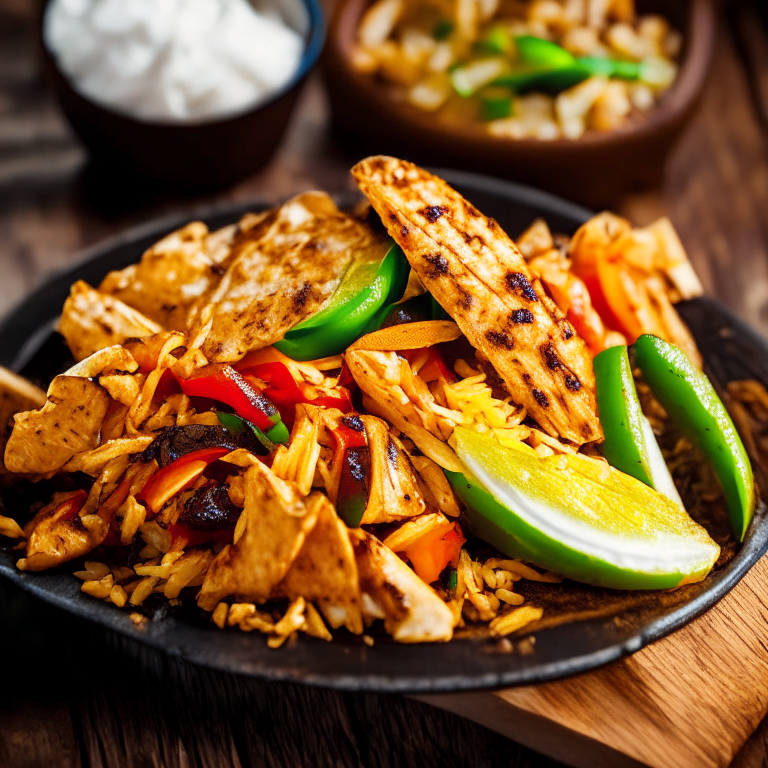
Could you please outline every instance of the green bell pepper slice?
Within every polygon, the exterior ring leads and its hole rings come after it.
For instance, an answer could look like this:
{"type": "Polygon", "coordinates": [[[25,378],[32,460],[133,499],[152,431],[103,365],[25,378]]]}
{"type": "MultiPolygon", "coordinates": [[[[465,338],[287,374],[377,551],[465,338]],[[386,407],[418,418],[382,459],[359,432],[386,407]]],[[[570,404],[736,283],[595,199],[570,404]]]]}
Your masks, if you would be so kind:
{"type": "Polygon", "coordinates": [[[752,468],[744,446],[726,409],[706,375],[696,368],[682,350],[655,336],[646,334],[639,337],[633,346],[633,361],[640,369],[647,384],[673,421],[706,456],[712,465],[724,491],[732,527],[737,540],[742,541],[751,520],[755,505],[755,486],[752,468]]]}
{"type": "Polygon", "coordinates": [[[643,413],[637,394],[626,345],[607,348],[593,359],[596,382],[596,392],[599,415],[605,438],[601,448],[604,458],[614,467],[655,489],[683,508],[683,504],[657,442],[649,421],[643,413]]]}
{"type": "Polygon", "coordinates": [[[480,53],[490,55],[504,55],[511,52],[514,46],[514,41],[508,28],[503,25],[494,25],[487,30],[475,46],[480,53]]]}
{"type": "Polygon", "coordinates": [[[282,421],[278,423],[283,429],[275,432],[275,426],[268,432],[279,439],[275,441],[271,440],[267,435],[255,425],[249,421],[234,414],[223,412],[215,412],[220,423],[230,432],[236,435],[250,429],[265,451],[265,456],[277,450],[277,443],[287,443],[289,436],[287,429],[282,421]]]}
{"type": "Polygon", "coordinates": [[[383,258],[376,260],[367,259],[353,262],[327,306],[318,313],[289,330],[283,339],[273,344],[277,349],[292,359],[302,361],[321,358],[341,353],[354,341],[362,335],[368,325],[382,307],[402,295],[407,285],[409,266],[399,246],[392,244],[383,258]]]}

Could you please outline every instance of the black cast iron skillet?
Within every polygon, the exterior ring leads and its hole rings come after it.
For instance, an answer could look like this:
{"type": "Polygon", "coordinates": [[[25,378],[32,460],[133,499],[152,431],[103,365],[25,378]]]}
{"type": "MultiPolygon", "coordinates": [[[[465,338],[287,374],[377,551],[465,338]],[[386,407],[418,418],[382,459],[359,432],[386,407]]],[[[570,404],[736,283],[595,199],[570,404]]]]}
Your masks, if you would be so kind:
{"type": "MultiPolygon", "coordinates": [[[[195,663],[240,674],[353,690],[413,692],[438,692],[540,683],[589,670],[632,653],[694,619],[723,598],[768,548],[766,507],[761,501],[743,544],[726,566],[713,572],[704,582],[669,593],[620,593],[565,584],[554,597],[532,584],[531,601],[551,602],[543,618],[554,617],[535,631],[536,645],[513,638],[511,643],[467,638],[444,644],[402,646],[375,632],[375,644],[369,648],[360,639],[339,631],[331,644],[303,636],[278,650],[269,650],[262,635],[220,630],[194,608],[194,599],[174,609],[163,603],[150,613],[152,619],[139,629],[126,612],[83,594],[71,567],[43,573],[22,573],[13,566],[18,555],[0,546],[0,573],[25,590],[72,613],[195,663]]],[[[68,353],[53,326],[72,282],[81,278],[96,286],[107,272],[137,261],[146,247],[193,217],[189,215],[144,225],[89,251],[81,264],[51,279],[17,307],[0,326],[0,363],[24,374],[46,387],[52,376],[68,367],[68,353]]],[[[679,309],[692,329],[712,377],[720,387],[732,379],[755,378],[768,385],[768,344],[714,300],[704,298],[684,303],[679,309]]],[[[471,174],[438,171],[484,213],[493,217],[514,237],[539,216],[545,217],[555,232],[571,233],[590,216],[590,211],[532,189],[471,174]]],[[[265,207],[257,203],[196,212],[212,229],[233,222],[245,211],[265,207]]]]}

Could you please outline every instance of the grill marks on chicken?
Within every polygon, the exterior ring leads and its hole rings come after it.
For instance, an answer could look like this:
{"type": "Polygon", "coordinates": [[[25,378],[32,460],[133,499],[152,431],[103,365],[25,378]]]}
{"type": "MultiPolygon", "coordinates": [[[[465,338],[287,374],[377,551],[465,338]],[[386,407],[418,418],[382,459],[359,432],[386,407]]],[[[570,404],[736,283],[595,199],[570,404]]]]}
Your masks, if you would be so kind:
{"type": "Polygon", "coordinates": [[[481,215],[471,204],[439,178],[405,161],[381,156],[366,159],[353,168],[354,177],[426,287],[453,318],[472,345],[485,354],[500,375],[514,400],[524,406],[547,433],[581,444],[603,438],[598,418],[592,362],[584,343],[545,292],[536,274],[530,270],[517,248],[493,220],[481,215]]]}

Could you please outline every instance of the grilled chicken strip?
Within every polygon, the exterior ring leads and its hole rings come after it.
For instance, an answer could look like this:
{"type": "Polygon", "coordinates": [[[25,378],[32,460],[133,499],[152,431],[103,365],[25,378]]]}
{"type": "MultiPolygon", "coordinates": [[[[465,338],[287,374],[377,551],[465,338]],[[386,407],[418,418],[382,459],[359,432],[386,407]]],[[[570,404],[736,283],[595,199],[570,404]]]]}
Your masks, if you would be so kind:
{"type": "Polygon", "coordinates": [[[351,172],[425,286],[452,317],[473,346],[485,354],[498,372],[514,400],[525,407],[547,433],[580,444],[602,439],[602,431],[597,414],[594,375],[586,345],[546,294],[537,276],[531,271],[516,246],[492,219],[485,217],[444,181],[408,162],[384,156],[375,156],[358,163],[351,172]]]}

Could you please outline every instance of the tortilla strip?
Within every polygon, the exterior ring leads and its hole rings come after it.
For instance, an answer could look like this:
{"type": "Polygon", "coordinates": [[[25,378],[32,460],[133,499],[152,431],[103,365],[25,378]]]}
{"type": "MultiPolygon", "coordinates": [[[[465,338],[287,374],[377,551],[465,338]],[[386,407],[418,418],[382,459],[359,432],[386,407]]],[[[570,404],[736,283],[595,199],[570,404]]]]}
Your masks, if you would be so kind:
{"type": "Polygon", "coordinates": [[[350,536],[354,549],[360,576],[360,587],[369,603],[384,620],[385,629],[396,640],[403,643],[445,641],[451,640],[453,633],[453,615],[448,607],[429,586],[422,581],[398,556],[371,534],[361,529],[350,530],[350,536]]]}
{"type": "Polygon", "coordinates": [[[584,343],[544,291],[537,276],[532,273],[514,243],[503,233],[495,222],[483,216],[445,182],[408,162],[380,156],[366,159],[353,168],[352,173],[426,287],[453,318],[473,346],[485,353],[501,376],[514,400],[524,406],[546,432],[580,444],[603,438],[597,413],[592,362],[584,343]]]}
{"type": "Polygon", "coordinates": [[[339,519],[333,506],[327,498],[323,496],[318,508],[317,523],[307,536],[302,548],[284,579],[276,588],[272,596],[293,599],[300,596],[316,603],[332,627],[346,626],[353,633],[360,634],[363,630],[358,572],[353,550],[345,524],[339,519]]]}
{"type": "Polygon", "coordinates": [[[192,337],[208,322],[213,322],[201,350],[211,362],[231,362],[239,360],[249,351],[268,346],[282,338],[289,329],[322,309],[333,294],[356,253],[373,248],[386,249],[386,238],[373,232],[369,227],[339,211],[332,199],[323,192],[308,192],[295,197],[280,208],[266,231],[239,243],[237,252],[217,287],[207,294],[189,330],[192,337]]]}
{"type": "Polygon", "coordinates": [[[316,523],[321,505],[326,498],[318,491],[305,498],[301,497],[294,487],[281,480],[265,465],[257,463],[249,467],[244,476],[245,505],[235,531],[234,543],[226,546],[214,559],[207,573],[197,603],[205,610],[212,611],[218,602],[231,595],[248,602],[263,603],[269,598],[274,588],[282,581],[301,550],[307,536],[316,523]]]}
{"type": "Polygon", "coordinates": [[[201,222],[193,222],[166,236],[143,254],[141,261],[122,270],[109,273],[98,288],[101,293],[110,295],[139,311],[165,329],[185,330],[191,309],[211,285],[219,282],[219,265],[229,256],[229,247],[238,227],[233,225],[209,234],[207,226],[201,222]]]}
{"type": "Polygon", "coordinates": [[[348,347],[347,351],[357,350],[378,351],[390,351],[418,349],[458,339],[462,334],[458,326],[453,321],[437,320],[430,320],[391,326],[365,335],[361,337],[348,347]]]}
{"type": "Polygon", "coordinates": [[[18,413],[42,408],[46,402],[46,396],[45,392],[23,378],[5,368],[0,366],[0,483],[12,481],[12,477],[6,469],[2,458],[11,428],[11,417],[18,413]]]}
{"type": "Polygon", "coordinates": [[[162,330],[161,326],[118,299],[95,290],[84,281],[78,281],[72,285],[70,295],[65,302],[58,327],[59,332],[63,335],[75,360],[80,361],[100,350],[117,344],[121,344],[129,338],[138,338],[155,334],[162,330]]]}
{"type": "Polygon", "coordinates": [[[96,447],[102,423],[105,416],[110,398],[105,389],[89,379],[76,376],[61,375],[54,378],[48,391],[46,404],[39,410],[19,413],[14,416],[14,427],[5,449],[5,466],[9,471],[17,473],[46,473],[56,471],[76,454],[96,447]]]}

